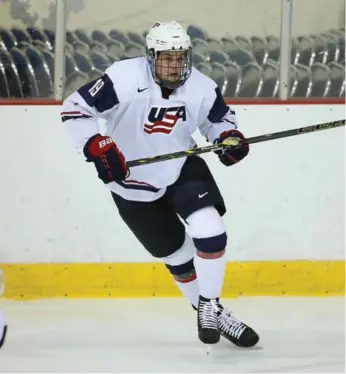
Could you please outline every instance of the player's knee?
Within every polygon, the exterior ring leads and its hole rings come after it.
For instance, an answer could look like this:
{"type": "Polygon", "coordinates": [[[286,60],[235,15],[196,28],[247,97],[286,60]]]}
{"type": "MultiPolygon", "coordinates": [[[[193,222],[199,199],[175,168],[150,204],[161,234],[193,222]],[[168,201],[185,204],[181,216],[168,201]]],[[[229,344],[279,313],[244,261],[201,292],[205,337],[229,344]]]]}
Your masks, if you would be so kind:
{"type": "Polygon", "coordinates": [[[196,211],[187,218],[187,222],[189,225],[190,231],[194,244],[197,249],[197,256],[208,259],[215,259],[223,256],[225,252],[227,243],[227,234],[222,219],[216,209],[212,206],[196,211]]]}
{"type": "Polygon", "coordinates": [[[197,249],[197,255],[202,258],[209,259],[214,259],[222,257],[225,253],[227,242],[227,235],[225,232],[219,235],[207,238],[194,238],[193,240],[195,245],[197,249]]]}
{"type": "Polygon", "coordinates": [[[186,234],[185,240],[181,248],[179,248],[176,252],[169,256],[164,259],[165,264],[167,268],[170,272],[176,281],[183,283],[187,283],[196,279],[196,274],[193,259],[195,250],[193,242],[191,238],[186,234]]]}

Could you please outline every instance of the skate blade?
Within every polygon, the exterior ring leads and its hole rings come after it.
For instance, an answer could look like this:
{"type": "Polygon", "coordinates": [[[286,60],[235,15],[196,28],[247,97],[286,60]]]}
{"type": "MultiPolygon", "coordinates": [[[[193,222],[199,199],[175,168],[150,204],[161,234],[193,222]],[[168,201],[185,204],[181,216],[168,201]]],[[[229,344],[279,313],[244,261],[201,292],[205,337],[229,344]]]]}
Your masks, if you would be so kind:
{"type": "Polygon", "coordinates": [[[210,356],[211,355],[214,344],[203,344],[204,348],[204,350],[207,356],[210,356]]]}

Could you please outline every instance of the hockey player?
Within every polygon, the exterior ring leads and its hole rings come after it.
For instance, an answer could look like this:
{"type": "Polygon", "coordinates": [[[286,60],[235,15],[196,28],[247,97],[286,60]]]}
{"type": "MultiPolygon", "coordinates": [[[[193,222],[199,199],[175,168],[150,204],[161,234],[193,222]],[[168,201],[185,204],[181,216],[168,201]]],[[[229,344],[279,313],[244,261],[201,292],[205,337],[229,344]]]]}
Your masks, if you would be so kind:
{"type": "MultiPolygon", "coordinates": [[[[129,170],[125,161],[189,149],[196,145],[191,135],[198,129],[209,142],[223,142],[230,138],[245,139],[237,127],[235,112],[226,105],[215,82],[194,68],[191,63],[191,41],[183,27],[176,22],[156,22],[146,36],[147,56],[116,61],[107,69],[102,77],[85,85],[64,100],[61,116],[77,152],[85,155],[86,161],[94,164],[99,177],[109,189],[121,217],[146,250],[153,256],[162,259],[181,291],[197,311],[198,337],[205,344],[216,344],[221,335],[238,346],[247,347],[255,345],[259,339],[257,333],[222,307],[219,300],[223,286],[226,262],[225,256],[227,237],[222,218],[226,211],[225,205],[217,185],[206,163],[202,158],[194,156],[134,167],[129,170]],[[106,119],[106,134],[101,136],[98,129],[98,118],[106,119]],[[185,227],[179,217],[188,224],[190,236],[186,234],[185,227]]],[[[243,159],[249,152],[249,145],[245,143],[240,147],[217,155],[224,165],[231,166],[243,159]]]]}
{"type": "Polygon", "coordinates": [[[7,331],[7,325],[5,323],[5,319],[3,314],[0,310],[0,349],[2,348],[5,342],[6,335],[7,331]]]}

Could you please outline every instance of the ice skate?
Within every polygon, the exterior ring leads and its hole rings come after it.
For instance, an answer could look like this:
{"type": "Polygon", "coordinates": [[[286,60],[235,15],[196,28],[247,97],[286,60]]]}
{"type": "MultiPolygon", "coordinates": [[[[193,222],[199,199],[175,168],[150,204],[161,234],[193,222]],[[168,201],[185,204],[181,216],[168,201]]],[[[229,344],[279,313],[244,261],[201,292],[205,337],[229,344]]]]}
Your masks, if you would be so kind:
{"type": "Polygon", "coordinates": [[[219,305],[218,326],[219,331],[222,336],[226,339],[234,344],[239,347],[251,347],[257,344],[259,340],[258,334],[251,328],[244,323],[238,320],[233,316],[232,312],[226,309],[219,305]]]}
{"type": "MultiPolygon", "coordinates": [[[[210,345],[218,343],[220,339],[220,333],[218,329],[218,320],[219,308],[218,299],[208,299],[200,296],[197,314],[198,324],[198,336],[200,341],[205,344],[210,345]]],[[[210,352],[210,346],[206,352],[210,352]]]]}

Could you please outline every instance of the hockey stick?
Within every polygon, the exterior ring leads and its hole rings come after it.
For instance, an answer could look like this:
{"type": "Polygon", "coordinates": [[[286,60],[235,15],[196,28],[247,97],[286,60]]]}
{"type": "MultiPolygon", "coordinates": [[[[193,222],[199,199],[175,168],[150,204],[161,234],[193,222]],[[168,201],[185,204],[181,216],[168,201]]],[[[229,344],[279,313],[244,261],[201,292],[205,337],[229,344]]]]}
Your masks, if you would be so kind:
{"type": "MultiPolygon", "coordinates": [[[[210,152],[213,152],[227,149],[227,148],[236,146],[239,144],[223,144],[222,143],[203,147],[195,148],[183,151],[180,151],[142,159],[138,159],[127,162],[128,167],[130,167],[148,164],[194,155],[210,152]]],[[[345,125],[345,119],[337,121],[330,122],[289,130],[266,134],[258,136],[247,138],[246,141],[248,144],[252,144],[272,140],[277,139],[319,131],[324,130],[340,127],[345,125]]]]}

